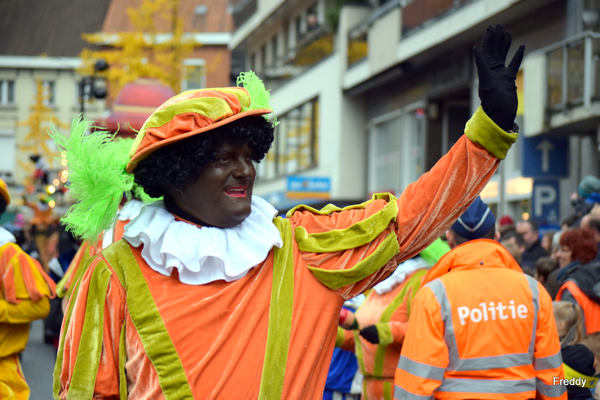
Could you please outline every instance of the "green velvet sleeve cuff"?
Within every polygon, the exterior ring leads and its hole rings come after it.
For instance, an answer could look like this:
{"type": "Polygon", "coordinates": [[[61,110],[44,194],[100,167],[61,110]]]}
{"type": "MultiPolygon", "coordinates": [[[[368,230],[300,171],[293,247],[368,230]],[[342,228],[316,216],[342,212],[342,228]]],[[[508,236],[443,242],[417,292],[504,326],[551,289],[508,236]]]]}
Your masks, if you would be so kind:
{"type": "Polygon", "coordinates": [[[518,138],[518,133],[510,133],[503,130],[492,120],[488,117],[480,106],[470,120],[466,123],[465,134],[472,142],[479,144],[499,159],[504,159],[508,151],[512,145],[518,138]]]}
{"type": "Polygon", "coordinates": [[[393,337],[389,324],[384,322],[385,323],[377,323],[376,326],[379,338],[379,345],[381,345],[385,346],[390,344],[393,343],[393,337]]]}

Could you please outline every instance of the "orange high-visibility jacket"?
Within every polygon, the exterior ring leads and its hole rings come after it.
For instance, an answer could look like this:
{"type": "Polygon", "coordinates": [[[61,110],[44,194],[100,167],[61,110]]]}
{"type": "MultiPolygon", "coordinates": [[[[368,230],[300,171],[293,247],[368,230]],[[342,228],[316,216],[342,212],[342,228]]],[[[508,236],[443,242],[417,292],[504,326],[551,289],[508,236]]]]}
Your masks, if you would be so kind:
{"type": "Polygon", "coordinates": [[[582,309],[585,321],[585,329],[587,335],[595,332],[600,331],[600,305],[591,299],[578,287],[576,282],[569,280],[562,285],[558,292],[556,299],[559,300],[563,300],[577,303],[582,309]]]}
{"type": "Polygon", "coordinates": [[[560,345],[554,318],[551,298],[541,284],[523,273],[515,260],[500,244],[491,240],[481,239],[468,242],[457,247],[440,259],[424,279],[424,284],[415,297],[395,380],[395,400],[414,399],[567,399],[565,387],[557,384],[563,375],[560,345]]]}

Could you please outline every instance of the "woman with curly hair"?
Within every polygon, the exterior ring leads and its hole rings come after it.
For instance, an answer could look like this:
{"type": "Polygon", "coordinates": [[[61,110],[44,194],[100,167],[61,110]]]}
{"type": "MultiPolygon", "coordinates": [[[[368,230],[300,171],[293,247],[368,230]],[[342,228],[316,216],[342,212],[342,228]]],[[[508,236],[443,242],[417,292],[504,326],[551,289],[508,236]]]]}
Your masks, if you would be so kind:
{"type": "Polygon", "coordinates": [[[135,180],[150,196],[165,198],[143,207],[138,216],[126,226],[123,239],[112,244],[93,260],[67,310],[55,372],[54,398],[207,399],[321,399],[336,336],[338,317],[344,301],[358,295],[389,276],[399,263],[414,256],[441,235],[481,191],[518,135],[512,131],[517,105],[514,81],[522,55],[522,48],[509,68],[503,66],[511,35],[500,35],[493,46],[483,48],[490,60],[480,65],[489,84],[482,96],[483,104],[467,125],[466,133],[432,170],[407,188],[398,199],[388,194],[376,195],[370,201],[343,209],[330,205],[320,211],[300,205],[280,219],[272,206],[252,193],[256,174],[254,162],[260,162],[272,144],[275,124],[263,117],[272,112],[268,92],[253,73],[242,74],[238,81],[243,87],[192,90],[176,96],[157,109],[146,121],[129,153],[113,151],[109,135],[98,132],[87,136],[88,121],[75,124],[68,140],[54,133],[54,140],[67,152],[71,195],[79,200],[64,220],[77,235],[92,239],[113,222],[122,193],[131,190],[135,180]]]}
{"type": "Polygon", "coordinates": [[[561,237],[559,250],[557,254],[561,270],[556,277],[560,288],[556,299],[577,303],[583,311],[585,326],[585,330],[587,334],[600,331],[600,262],[596,260],[597,245],[592,231],[587,229],[574,229],[565,232],[561,237]]]}

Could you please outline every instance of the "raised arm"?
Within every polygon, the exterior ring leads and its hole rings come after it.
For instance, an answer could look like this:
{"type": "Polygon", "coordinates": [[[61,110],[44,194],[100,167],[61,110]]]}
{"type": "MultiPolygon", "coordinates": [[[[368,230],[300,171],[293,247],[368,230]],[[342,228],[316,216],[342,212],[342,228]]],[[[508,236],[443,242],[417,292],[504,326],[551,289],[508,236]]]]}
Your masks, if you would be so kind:
{"type": "Polygon", "coordinates": [[[288,213],[294,227],[294,236],[305,262],[320,282],[337,291],[345,298],[350,298],[371,287],[391,273],[399,263],[416,255],[446,231],[480,193],[519,134],[508,130],[508,120],[515,121],[517,104],[515,80],[523,55],[524,48],[520,47],[509,66],[504,65],[511,40],[510,35],[499,26],[487,29],[481,52],[475,51],[481,85],[480,94],[482,104],[465,126],[465,134],[433,168],[409,186],[397,200],[390,195],[377,195],[367,203],[342,209],[331,207],[318,211],[305,206],[288,213]]]}

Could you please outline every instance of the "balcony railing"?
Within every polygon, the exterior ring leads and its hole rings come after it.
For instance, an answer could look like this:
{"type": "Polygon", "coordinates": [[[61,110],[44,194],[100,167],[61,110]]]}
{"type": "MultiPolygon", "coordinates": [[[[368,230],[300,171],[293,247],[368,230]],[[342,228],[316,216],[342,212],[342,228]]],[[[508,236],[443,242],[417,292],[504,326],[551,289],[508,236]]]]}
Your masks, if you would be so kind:
{"type": "Polygon", "coordinates": [[[402,12],[402,34],[403,36],[418,28],[419,28],[453,10],[472,0],[411,0],[405,2],[402,12]]]}
{"type": "Polygon", "coordinates": [[[573,107],[580,106],[589,107],[596,100],[600,100],[600,33],[590,32],[582,33],[548,47],[544,49],[546,60],[547,94],[546,103],[548,112],[552,114],[565,111],[573,107]]]}
{"type": "Polygon", "coordinates": [[[334,52],[334,36],[330,29],[321,25],[303,34],[295,48],[288,51],[285,56],[278,59],[271,65],[265,67],[263,74],[263,79],[267,88],[274,89],[278,87],[286,81],[301,74],[307,69],[316,64],[334,52]]]}

